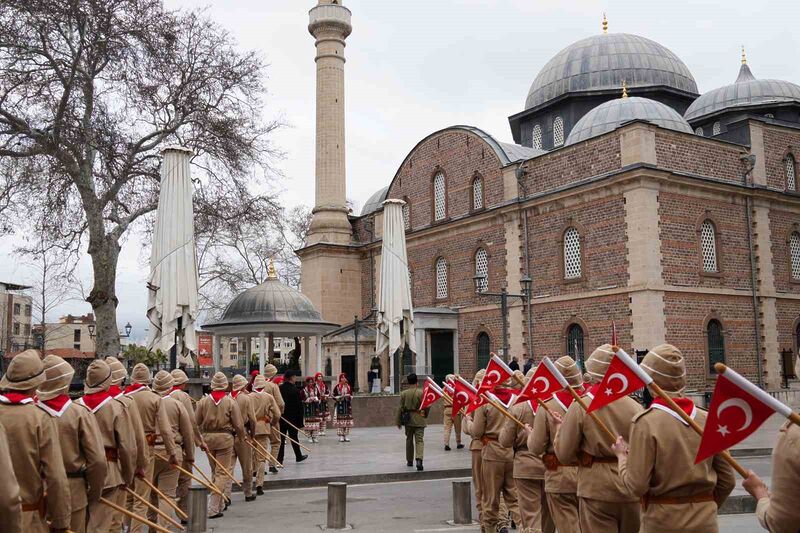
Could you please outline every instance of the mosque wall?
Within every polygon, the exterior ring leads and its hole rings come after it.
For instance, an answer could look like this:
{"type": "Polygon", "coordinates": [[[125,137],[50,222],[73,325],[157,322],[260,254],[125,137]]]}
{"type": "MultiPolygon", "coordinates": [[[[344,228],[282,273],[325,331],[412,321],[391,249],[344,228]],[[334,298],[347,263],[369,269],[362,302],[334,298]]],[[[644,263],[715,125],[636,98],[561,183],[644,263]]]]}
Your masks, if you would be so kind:
{"type": "Polygon", "coordinates": [[[661,168],[713,178],[741,185],[745,168],[739,156],[745,152],[745,147],[705,139],[699,136],[660,129],[656,129],[656,150],[657,164],[661,168]]]}
{"type": "MultiPolygon", "coordinates": [[[[764,124],[763,129],[765,168],[768,188],[784,191],[787,190],[786,171],[786,162],[787,155],[791,154],[794,158],[797,170],[800,170],[800,134],[797,130],[768,125],[764,124]]],[[[800,174],[796,173],[796,183],[800,183],[800,174]]]]}

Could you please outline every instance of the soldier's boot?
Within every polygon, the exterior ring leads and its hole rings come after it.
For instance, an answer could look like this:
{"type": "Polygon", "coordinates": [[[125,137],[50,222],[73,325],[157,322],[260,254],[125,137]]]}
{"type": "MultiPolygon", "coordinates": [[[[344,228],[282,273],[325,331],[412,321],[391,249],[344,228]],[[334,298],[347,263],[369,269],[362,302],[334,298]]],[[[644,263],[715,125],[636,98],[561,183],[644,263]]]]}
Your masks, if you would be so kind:
{"type": "Polygon", "coordinates": [[[423,465],[423,460],[421,459],[416,459],[416,467],[417,471],[422,471],[424,470],[423,465]]]}

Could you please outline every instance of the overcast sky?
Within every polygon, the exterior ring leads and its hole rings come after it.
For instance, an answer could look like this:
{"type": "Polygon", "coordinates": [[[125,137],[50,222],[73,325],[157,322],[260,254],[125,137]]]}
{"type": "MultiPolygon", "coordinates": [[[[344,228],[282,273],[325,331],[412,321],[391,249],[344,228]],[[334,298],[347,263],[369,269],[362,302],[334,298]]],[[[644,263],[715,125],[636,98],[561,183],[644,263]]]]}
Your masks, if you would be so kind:
{"type": "MultiPolygon", "coordinates": [[[[481,127],[503,141],[512,141],[506,117],[522,110],[528,88],[541,67],[562,48],[579,39],[601,32],[602,12],[607,12],[610,32],[633,33],[655,40],[673,51],[687,64],[702,92],[733,82],[738,71],[741,45],[746,47],[749,65],[756,77],[784,79],[800,84],[800,30],[800,1],[691,0],[647,1],[421,0],[344,0],[352,12],[353,32],[346,47],[347,193],[359,208],[374,191],[388,184],[406,154],[427,134],[453,124],[467,124],[481,127]]],[[[315,72],[313,38],[307,33],[308,12],[315,0],[230,0],[220,1],[165,0],[169,8],[206,8],[208,15],[230,31],[243,48],[260,50],[269,64],[267,85],[270,95],[263,113],[270,118],[281,118],[290,125],[275,136],[275,143],[288,154],[280,164],[284,177],[280,184],[286,205],[313,204],[315,108],[315,72]]],[[[134,236],[125,245],[120,261],[118,288],[120,326],[129,320],[134,326],[134,336],[142,335],[145,324],[147,262],[148,253],[134,236]]],[[[0,276],[8,281],[27,282],[31,272],[12,258],[0,264],[0,276]]],[[[89,311],[88,304],[73,302],[59,311],[77,313],[89,311]]],[[[91,266],[85,261],[82,274],[89,280],[91,266]]],[[[10,239],[0,240],[0,249],[11,249],[10,239]]]]}

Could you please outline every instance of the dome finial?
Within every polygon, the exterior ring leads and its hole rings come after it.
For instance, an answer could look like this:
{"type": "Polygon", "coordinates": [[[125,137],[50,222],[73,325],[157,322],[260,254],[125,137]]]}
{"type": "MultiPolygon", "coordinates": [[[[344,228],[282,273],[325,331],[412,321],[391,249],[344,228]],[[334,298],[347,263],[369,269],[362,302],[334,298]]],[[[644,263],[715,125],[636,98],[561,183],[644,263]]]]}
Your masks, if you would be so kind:
{"type": "Polygon", "coordinates": [[[608,32],[608,22],[605,11],[603,14],[602,29],[604,34],[607,34],[608,32]]]}
{"type": "Polygon", "coordinates": [[[270,280],[276,280],[278,279],[277,272],[275,268],[274,263],[272,258],[271,257],[268,264],[267,275],[267,279],[270,280]]]}
{"type": "Polygon", "coordinates": [[[744,44],[741,47],[741,63],[746,66],[747,62],[744,44]]]}
{"type": "Polygon", "coordinates": [[[622,94],[621,98],[628,98],[627,87],[626,79],[625,81],[623,78],[622,85],[622,94]]]}

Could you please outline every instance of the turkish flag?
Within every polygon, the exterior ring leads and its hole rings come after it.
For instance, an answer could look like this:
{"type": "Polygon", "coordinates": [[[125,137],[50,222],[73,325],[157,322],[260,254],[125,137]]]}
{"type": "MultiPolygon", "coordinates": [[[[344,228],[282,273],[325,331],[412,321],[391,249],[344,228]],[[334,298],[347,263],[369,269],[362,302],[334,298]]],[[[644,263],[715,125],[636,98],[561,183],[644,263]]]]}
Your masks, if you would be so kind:
{"type": "Polygon", "coordinates": [[[467,407],[465,413],[469,414],[473,412],[482,406],[488,403],[488,401],[485,396],[476,394],[470,403],[467,407]]]}
{"type": "Polygon", "coordinates": [[[449,382],[445,382],[442,388],[445,393],[452,398],[452,397],[454,393],[455,392],[453,387],[449,382]]]}
{"type": "Polygon", "coordinates": [[[443,397],[444,393],[439,387],[431,378],[427,378],[423,387],[422,394],[422,401],[419,410],[421,411],[431,406],[443,397]]]}
{"type": "Polygon", "coordinates": [[[463,408],[469,406],[476,397],[478,397],[478,392],[472,385],[459,376],[454,383],[453,408],[453,413],[457,413],[463,408]]]}
{"type": "Polygon", "coordinates": [[[507,380],[513,375],[513,371],[497,355],[493,355],[488,365],[487,366],[485,375],[478,388],[478,392],[490,391],[507,380]]]}
{"type": "Polygon", "coordinates": [[[545,400],[550,398],[554,393],[564,389],[559,380],[552,370],[558,371],[546,356],[537,367],[530,379],[525,385],[518,396],[516,403],[527,401],[537,404],[536,400],[539,399],[545,400]]]}
{"type": "Polygon", "coordinates": [[[588,408],[587,413],[594,411],[644,387],[653,380],[620,348],[614,356],[602,380],[597,389],[597,393],[588,408]]]}
{"type": "Polygon", "coordinates": [[[695,462],[698,463],[735,445],[756,431],[774,412],[791,411],[788,407],[779,402],[732,370],[728,369],[718,377],[695,462]]]}

